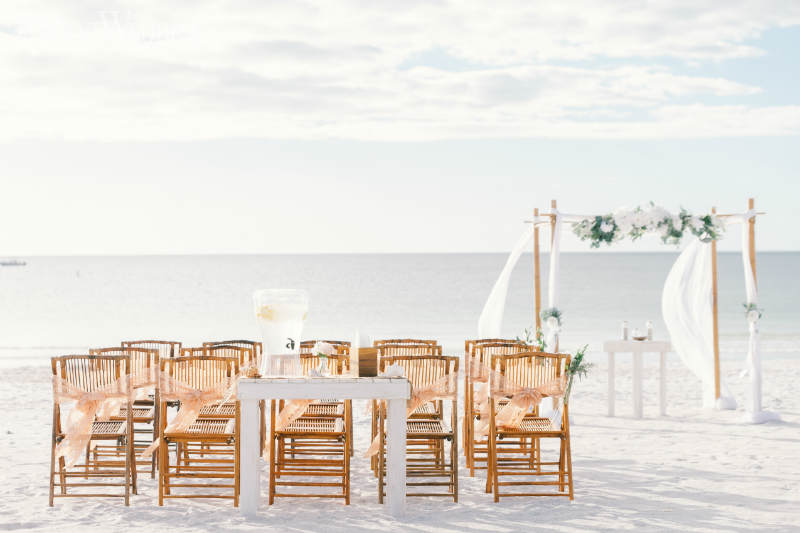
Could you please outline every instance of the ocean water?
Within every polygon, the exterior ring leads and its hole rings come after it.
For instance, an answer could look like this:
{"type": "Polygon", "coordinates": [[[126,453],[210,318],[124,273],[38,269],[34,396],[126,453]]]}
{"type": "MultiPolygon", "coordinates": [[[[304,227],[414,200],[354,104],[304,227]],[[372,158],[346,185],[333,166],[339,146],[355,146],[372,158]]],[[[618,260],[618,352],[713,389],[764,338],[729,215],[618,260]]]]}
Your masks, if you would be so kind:
{"type": "MultiPolygon", "coordinates": [[[[84,352],[89,347],[118,345],[120,340],[143,338],[181,339],[186,347],[217,338],[258,338],[251,297],[258,288],[306,288],[312,300],[303,338],[352,339],[357,331],[374,338],[389,337],[438,338],[450,353],[462,353],[464,338],[474,338],[482,306],[506,258],[505,254],[344,254],[318,255],[90,256],[25,258],[27,267],[0,267],[0,365],[43,364],[50,355],[84,352]]],[[[643,330],[646,319],[655,321],[655,338],[667,338],[660,311],[661,287],[677,253],[594,253],[563,253],[561,263],[562,349],[571,350],[588,343],[591,351],[599,351],[603,340],[618,338],[622,319],[643,330]]],[[[800,355],[800,285],[795,278],[800,270],[800,253],[760,253],[757,260],[761,305],[765,311],[761,326],[764,357],[792,357],[800,355]]],[[[741,304],[745,300],[741,259],[737,253],[720,253],[720,328],[722,358],[742,357],[746,349],[747,327],[741,304]]],[[[521,258],[513,277],[506,307],[503,336],[516,336],[533,321],[532,272],[531,254],[521,258]]],[[[543,283],[546,287],[547,255],[543,254],[543,283]]]]}

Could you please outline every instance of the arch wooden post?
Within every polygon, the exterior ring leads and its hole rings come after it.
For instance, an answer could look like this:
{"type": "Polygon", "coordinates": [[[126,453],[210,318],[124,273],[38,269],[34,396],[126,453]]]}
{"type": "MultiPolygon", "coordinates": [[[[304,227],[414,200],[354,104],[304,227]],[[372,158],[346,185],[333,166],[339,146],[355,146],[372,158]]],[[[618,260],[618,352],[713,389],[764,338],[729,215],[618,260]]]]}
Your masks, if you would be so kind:
{"type": "MultiPolygon", "coordinates": [[[[714,365],[714,377],[715,399],[720,399],[720,373],[719,350],[718,302],[718,278],[717,255],[717,245],[716,240],[712,240],[711,245],[712,291],[712,313],[713,335],[714,365]]],[[[712,206],[711,213],[716,215],[716,208],[712,206]]]]}
{"type": "Polygon", "coordinates": [[[541,288],[540,257],[539,230],[538,223],[539,209],[535,207],[533,222],[534,226],[533,237],[533,251],[534,273],[534,295],[535,329],[534,336],[541,327],[541,288]]]}

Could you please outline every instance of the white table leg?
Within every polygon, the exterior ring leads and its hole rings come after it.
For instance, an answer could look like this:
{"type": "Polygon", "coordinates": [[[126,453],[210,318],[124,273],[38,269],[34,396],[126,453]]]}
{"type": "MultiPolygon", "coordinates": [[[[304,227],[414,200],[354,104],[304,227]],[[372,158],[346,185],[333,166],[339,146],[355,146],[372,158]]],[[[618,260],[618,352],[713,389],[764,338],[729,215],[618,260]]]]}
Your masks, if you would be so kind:
{"type": "Polygon", "coordinates": [[[635,418],[642,418],[643,414],[642,405],[642,356],[641,352],[633,353],[633,409],[635,418]]]}
{"type": "Polygon", "coordinates": [[[615,354],[610,352],[608,354],[608,416],[612,418],[615,414],[615,354]]]}
{"type": "Polygon", "coordinates": [[[387,497],[389,510],[392,516],[397,517],[401,516],[405,510],[406,486],[406,400],[388,400],[388,418],[387,483],[387,497]]]}
{"type": "Polygon", "coordinates": [[[666,416],[666,354],[662,352],[660,355],[660,369],[659,373],[660,379],[660,385],[659,389],[660,395],[660,416],[666,416]]]}
{"type": "Polygon", "coordinates": [[[259,434],[260,421],[258,405],[258,400],[241,400],[241,437],[240,452],[241,456],[240,465],[240,512],[247,515],[256,515],[261,498],[259,453],[260,449],[259,434]]]}

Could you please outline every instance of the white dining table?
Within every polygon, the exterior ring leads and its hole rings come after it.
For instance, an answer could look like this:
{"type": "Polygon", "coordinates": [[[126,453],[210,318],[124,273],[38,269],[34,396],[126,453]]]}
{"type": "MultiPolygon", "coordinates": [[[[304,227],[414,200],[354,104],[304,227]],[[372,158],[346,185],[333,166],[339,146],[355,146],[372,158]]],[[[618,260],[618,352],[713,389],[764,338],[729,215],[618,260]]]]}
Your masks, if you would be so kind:
{"type": "Polygon", "coordinates": [[[260,419],[258,404],[260,400],[283,399],[331,398],[344,399],[387,399],[387,474],[386,493],[388,510],[393,517],[401,516],[405,512],[406,484],[406,401],[410,398],[411,388],[408,379],[400,377],[355,377],[343,378],[323,377],[319,378],[241,378],[238,383],[237,396],[241,403],[240,492],[240,512],[246,515],[256,515],[261,502],[265,501],[261,494],[260,419]]]}
{"type": "Polygon", "coordinates": [[[633,414],[635,418],[642,418],[643,414],[642,387],[642,353],[659,353],[659,409],[661,417],[666,415],[666,354],[672,350],[670,343],[665,341],[645,340],[641,341],[631,340],[610,340],[603,343],[603,350],[608,353],[608,416],[613,417],[615,413],[615,353],[631,353],[633,357],[633,414]]]}

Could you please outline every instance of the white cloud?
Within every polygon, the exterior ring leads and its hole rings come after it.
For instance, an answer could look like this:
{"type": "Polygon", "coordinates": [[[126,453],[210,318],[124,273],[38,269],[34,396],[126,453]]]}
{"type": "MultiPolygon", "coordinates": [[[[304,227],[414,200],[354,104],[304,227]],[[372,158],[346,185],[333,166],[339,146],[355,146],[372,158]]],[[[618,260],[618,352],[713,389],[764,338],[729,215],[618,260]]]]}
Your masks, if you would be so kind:
{"type": "Polygon", "coordinates": [[[241,137],[292,138],[338,138],[404,140],[485,137],[675,137],[790,134],[800,132],[797,106],[748,105],[748,97],[760,93],[761,88],[711,76],[684,74],[662,65],[664,57],[695,64],[757,56],[763,52],[751,43],[768,28],[800,24],[800,3],[792,1],[732,2],[670,2],[660,7],[636,2],[401,2],[351,1],[265,2],[234,2],[151,2],[130,10],[105,2],[3,2],[0,20],[0,139],[39,138],[154,140],[241,137]]]}

